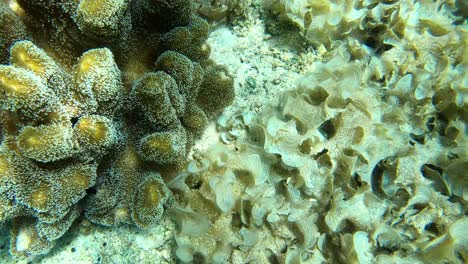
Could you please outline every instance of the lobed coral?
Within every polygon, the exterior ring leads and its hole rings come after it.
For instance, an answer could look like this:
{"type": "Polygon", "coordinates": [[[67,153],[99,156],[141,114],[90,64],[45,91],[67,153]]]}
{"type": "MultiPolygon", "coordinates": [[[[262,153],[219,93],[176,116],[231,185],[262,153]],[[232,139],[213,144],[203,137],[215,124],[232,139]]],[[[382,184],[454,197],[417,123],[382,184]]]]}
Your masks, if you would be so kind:
{"type": "Polygon", "coordinates": [[[12,1],[9,6],[0,2],[0,34],[1,62],[5,64],[0,66],[0,117],[2,132],[2,141],[0,148],[0,223],[11,223],[10,252],[16,256],[32,256],[48,253],[81,214],[94,223],[110,226],[125,223],[145,228],[158,223],[165,209],[172,206],[175,199],[165,183],[182,165],[195,138],[200,135],[211,118],[232,102],[234,95],[232,78],[225,69],[208,60],[210,49],[204,42],[208,36],[208,23],[192,13],[189,1],[181,0],[159,1],[53,1],[12,1]],[[2,58],[9,47],[9,61],[2,58]]]}

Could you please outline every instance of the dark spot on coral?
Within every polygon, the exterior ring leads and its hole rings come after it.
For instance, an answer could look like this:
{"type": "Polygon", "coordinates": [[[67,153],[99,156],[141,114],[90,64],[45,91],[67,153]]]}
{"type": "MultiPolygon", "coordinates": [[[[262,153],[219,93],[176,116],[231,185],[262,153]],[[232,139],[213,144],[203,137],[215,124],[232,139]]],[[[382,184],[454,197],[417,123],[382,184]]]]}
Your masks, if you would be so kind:
{"type": "Polygon", "coordinates": [[[201,187],[203,182],[200,180],[196,182],[192,187],[192,189],[197,190],[201,188],[199,187],[201,187]]]}
{"type": "Polygon", "coordinates": [[[326,90],[320,87],[318,87],[309,92],[308,98],[307,96],[306,98],[307,102],[314,106],[319,105],[323,102],[328,98],[329,94],[326,90]]]}
{"type": "Polygon", "coordinates": [[[410,195],[407,190],[403,188],[399,188],[395,193],[392,198],[393,201],[398,207],[402,207],[406,205],[411,196],[410,195]]]}
{"type": "Polygon", "coordinates": [[[92,188],[88,188],[86,191],[86,192],[88,195],[92,195],[97,193],[97,191],[95,187],[90,187],[92,188]]]}
{"type": "Polygon", "coordinates": [[[459,156],[455,153],[450,152],[447,154],[447,158],[450,160],[460,159],[459,158],[459,156]]]}
{"type": "Polygon", "coordinates": [[[417,203],[412,205],[413,209],[418,210],[416,211],[421,211],[427,207],[427,204],[423,203],[417,203]]]}
{"type": "Polygon", "coordinates": [[[427,132],[432,132],[434,130],[435,126],[435,117],[430,117],[426,123],[426,129],[429,131],[427,132]]]}
{"type": "Polygon", "coordinates": [[[321,156],[327,153],[328,151],[328,149],[324,149],[319,152],[311,156],[315,159],[316,160],[321,156]]]}
{"type": "Polygon", "coordinates": [[[451,140],[453,141],[459,136],[461,132],[458,128],[450,126],[445,130],[445,136],[451,140]]]}
{"type": "Polygon", "coordinates": [[[359,228],[352,222],[346,219],[344,223],[344,227],[342,231],[341,231],[343,234],[350,233],[352,234],[359,230],[359,228]]]}
{"type": "Polygon", "coordinates": [[[434,224],[433,222],[428,224],[424,227],[424,231],[425,230],[434,234],[437,236],[439,236],[441,233],[440,227],[435,223],[434,224]]]}
{"type": "Polygon", "coordinates": [[[280,264],[281,262],[278,257],[278,256],[272,253],[269,254],[272,254],[268,256],[269,263],[272,264],[280,264]]]}
{"type": "Polygon", "coordinates": [[[318,129],[321,134],[328,140],[335,136],[336,132],[335,127],[332,122],[331,120],[327,120],[321,124],[318,129]]]}
{"type": "Polygon", "coordinates": [[[193,260],[192,263],[195,264],[203,264],[207,263],[206,260],[205,256],[200,252],[195,252],[193,256],[193,260]]]}
{"type": "Polygon", "coordinates": [[[107,245],[107,243],[105,242],[101,245],[104,247],[108,246],[107,245]]]}
{"type": "Polygon", "coordinates": [[[311,139],[307,139],[303,141],[302,142],[299,147],[300,152],[303,154],[310,154],[312,145],[312,141],[311,139]]]}
{"type": "Polygon", "coordinates": [[[360,175],[358,173],[354,173],[352,177],[350,179],[350,186],[355,189],[357,189],[361,187],[362,185],[362,183],[360,175]]]}
{"type": "Polygon", "coordinates": [[[381,198],[387,197],[386,196],[386,195],[382,188],[382,183],[385,166],[386,162],[384,158],[383,160],[379,161],[374,167],[371,173],[371,182],[372,192],[381,198]]]}
{"type": "Polygon", "coordinates": [[[256,80],[251,76],[248,76],[246,79],[246,85],[252,93],[255,89],[256,91],[257,85],[256,80]]]}
{"type": "Polygon", "coordinates": [[[434,188],[443,195],[447,196],[450,192],[447,185],[444,180],[442,176],[443,174],[443,169],[437,166],[430,164],[424,164],[421,168],[420,170],[422,175],[427,179],[431,180],[434,188]]]}
{"type": "Polygon", "coordinates": [[[410,132],[410,135],[411,141],[409,142],[414,144],[414,142],[420,144],[425,144],[425,137],[424,133],[423,135],[418,135],[411,133],[410,132]]]}
{"type": "Polygon", "coordinates": [[[72,247],[71,250],[72,253],[76,252],[76,248],[74,247],[72,247]]]}
{"type": "Polygon", "coordinates": [[[288,248],[286,245],[280,249],[280,253],[283,254],[285,254],[287,252],[288,248]]]}
{"type": "Polygon", "coordinates": [[[72,126],[75,126],[76,122],[77,123],[79,119],[79,117],[72,117],[70,120],[70,121],[72,124],[72,126]]]}
{"type": "Polygon", "coordinates": [[[235,230],[240,230],[240,229],[242,226],[242,221],[239,213],[235,212],[232,213],[232,218],[231,227],[235,230]]]}

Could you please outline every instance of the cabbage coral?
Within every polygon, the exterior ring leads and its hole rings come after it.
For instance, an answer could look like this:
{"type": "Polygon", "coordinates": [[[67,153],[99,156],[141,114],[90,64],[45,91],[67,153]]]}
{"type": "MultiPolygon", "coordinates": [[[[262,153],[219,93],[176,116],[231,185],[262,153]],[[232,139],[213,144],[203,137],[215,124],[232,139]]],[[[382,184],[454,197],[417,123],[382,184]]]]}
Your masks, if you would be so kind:
{"type": "Polygon", "coordinates": [[[308,28],[312,40],[331,49],[323,61],[313,63],[311,72],[299,79],[296,88],[283,93],[278,106],[274,105],[257,114],[243,110],[232,116],[223,116],[218,123],[221,133],[235,137],[229,146],[218,144],[199,154],[170,185],[181,196],[178,211],[180,233],[176,236],[178,257],[183,263],[202,259],[211,263],[239,262],[322,263],[465,263],[467,254],[466,231],[466,170],[467,166],[466,143],[466,100],[466,23],[457,23],[458,17],[451,18],[451,4],[441,6],[431,1],[393,1],[389,3],[366,1],[281,1],[287,8],[301,12],[311,11],[308,28]],[[394,21],[394,27],[384,28],[372,45],[365,41],[366,35],[361,32],[359,19],[371,15],[380,19],[394,21]],[[195,217],[199,223],[209,220],[210,227],[190,225],[195,217]],[[369,10],[359,14],[367,3],[369,10]],[[435,15],[429,16],[429,10],[435,11],[435,15]],[[386,7],[390,13],[382,12],[386,7]]]}

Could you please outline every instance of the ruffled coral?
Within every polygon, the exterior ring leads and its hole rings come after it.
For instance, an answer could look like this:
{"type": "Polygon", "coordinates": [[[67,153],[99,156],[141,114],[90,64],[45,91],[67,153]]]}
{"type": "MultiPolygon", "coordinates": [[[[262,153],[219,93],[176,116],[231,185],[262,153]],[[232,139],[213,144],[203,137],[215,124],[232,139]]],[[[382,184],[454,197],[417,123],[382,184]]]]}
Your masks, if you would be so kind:
{"type": "MultiPolygon", "coordinates": [[[[205,216],[211,220],[212,227],[195,237],[181,231],[176,237],[179,259],[187,263],[200,257],[212,263],[257,261],[266,263],[272,259],[287,263],[332,263],[336,262],[377,263],[425,263],[429,261],[462,263],[466,260],[465,222],[467,185],[461,179],[466,167],[466,127],[460,126],[465,121],[466,95],[462,83],[466,81],[466,58],[463,54],[466,24],[456,25],[427,17],[425,8],[422,12],[405,9],[409,3],[395,1],[387,5],[388,9],[400,7],[400,15],[419,18],[406,23],[405,31],[414,35],[400,35],[392,47],[385,46],[385,41],[375,46],[360,42],[351,36],[360,36],[358,24],[342,23],[350,37],[346,42],[335,39],[332,33],[313,40],[332,48],[327,58],[312,65],[313,71],[297,81],[297,88],[283,93],[278,106],[267,107],[262,113],[241,112],[231,117],[222,117],[218,122],[223,134],[235,135],[228,146],[216,145],[199,154],[170,185],[182,194],[183,208],[198,208],[201,202],[207,207],[216,206],[217,210],[200,210],[199,221],[205,216]],[[216,241],[215,237],[223,237],[223,241],[216,241]]],[[[192,212],[177,212],[177,218],[193,218],[192,212]]],[[[335,5],[333,1],[321,2],[340,10],[347,5],[335,5]]],[[[312,4],[315,12],[329,12],[312,4]]],[[[434,2],[418,3],[430,9],[434,2]]],[[[374,8],[383,8],[384,3],[377,3],[374,8]]],[[[437,12],[448,12],[444,7],[437,12]]],[[[327,20],[334,17],[323,15],[327,20]]]]}

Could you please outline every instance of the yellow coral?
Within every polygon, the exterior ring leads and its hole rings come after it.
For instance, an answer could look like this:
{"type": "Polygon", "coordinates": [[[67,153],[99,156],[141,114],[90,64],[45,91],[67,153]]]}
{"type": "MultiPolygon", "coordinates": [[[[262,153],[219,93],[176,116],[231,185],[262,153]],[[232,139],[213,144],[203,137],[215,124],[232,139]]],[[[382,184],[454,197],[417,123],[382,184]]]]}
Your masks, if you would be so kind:
{"type": "Polygon", "coordinates": [[[81,134],[86,135],[86,137],[90,142],[94,143],[98,143],[102,142],[108,137],[109,131],[108,125],[104,122],[99,120],[97,120],[91,117],[85,117],[81,118],[76,127],[81,134]]]}
{"type": "Polygon", "coordinates": [[[143,206],[148,208],[154,206],[158,204],[160,199],[160,194],[161,190],[159,187],[159,183],[157,182],[150,182],[145,186],[144,195],[143,206]]]}
{"type": "Polygon", "coordinates": [[[65,186],[70,187],[73,189],[77,189],[84,190],[88,188],[90,184],[91,176],[87,170],[82,168],[75,168],[68,172],[68,175],[65,175],[61,180],[62,186],[65,186]]]}
{"type": "Polygon", "coordinates": [[[83,0],[81,1],[80,2],[79,9],[84,12],[88,13],[92,15],[96,15],[97,16],[108,8],[111,3],[112,5],[112,0],[98,0],[100,1],[92,0],[83,0]]]}
{"type": "Polygon", "coordinates": [[[161,137],[155,136],[151,138],[146,142],[146,148],[153,150],[151,151],[163,152],[167,152],[171,151],[172,147],[168,139],[164,137],[161,137]]]}
{"type": "Polygon", "coordinates": [[[32,43],[28,41],[23,41],[16,44],[12,47],[10,52],[11,56],[10,59],[13,65],[29,70],[33,72],[38,75],[42,76],[46,70],[47,60],[50,60],[47,55],[43,53],[43,51],[38,48],[32,43]]]}
{"type": "Polygon", "coordinates": [[[33,191],[30,197],[30,203],[32,207],[40,210],[44,210],[47,206],[49,201],[50,196],[49,195],[50,191],[50,187],[44,184],[42,184],[37,190],[33,191]]]}
{"type": "Polygon", "coordinates": [[[123,170],[132,170],[137,169],[140,164],[141,161],[136,150],[134,146],[130,145],[125,148],[125,149],[119,158],[117,163],[119,167],[123,170]]]}
{"type": "Polygon", "coordinates": [[[92,68],[96,63],[97,59],[96,58],[96,54],[93,53],[95,52],[88,52],[84,54],[83,54],[79,61],[77,65],[77,68],[75,76],[76,80],[80,80],[85,74],[89,73],[92,68]]]}
{"type": "Polygon", "coordinates": [[[10,0],[8,4],[9,8],[15,13],[19,16],[23,16],[24,15],[24,11],[21,7],[17,2],[16,0],[10,0]]]}
{"type": "Polygon", "coordinates": [[[11,170],[10,164],[5,154],[0,154],[0,181],[3,177],[8,176],[9,172],[10,174],[10,168],[11,170]]]}
{"type": "Polygon", "coordinates": [[[23,129],[17,138],[17,143],[22,155],[35,160],[43,162],[48,162],[69,157],[73,154],[73,142],[71,130],[71,127],[57,124],[35,127],[29,126],[23,129]]]}
{"type": "Polygon", "coordinates": [[[0,69],[0,89],[8,94],[20,97],[26,97],[37,89],[37,85],[34,81],[30,79],[28,75],[23,73],[17,68],[9,66],[2,66],[0,69]]]}
{"type": "Polygon", "coordinates": [[[83,189],[89,188],[90,178],[86,173],[86,171],[78,169],[79,170],[72,171],[71,175],[70,175],[76,185],[83,189]]]}
{"type": "Polygon", "coordinates": [[[47,144],[46,140],[44,140],[45,135],[42,133],[45,131],[42,131],[33,127],[29,127],[25,129],[24,129],[19,139],[18,140],[19,145],[23,148],[26,149],[31,149],[44,148],[48,145],[47,144]]]}

